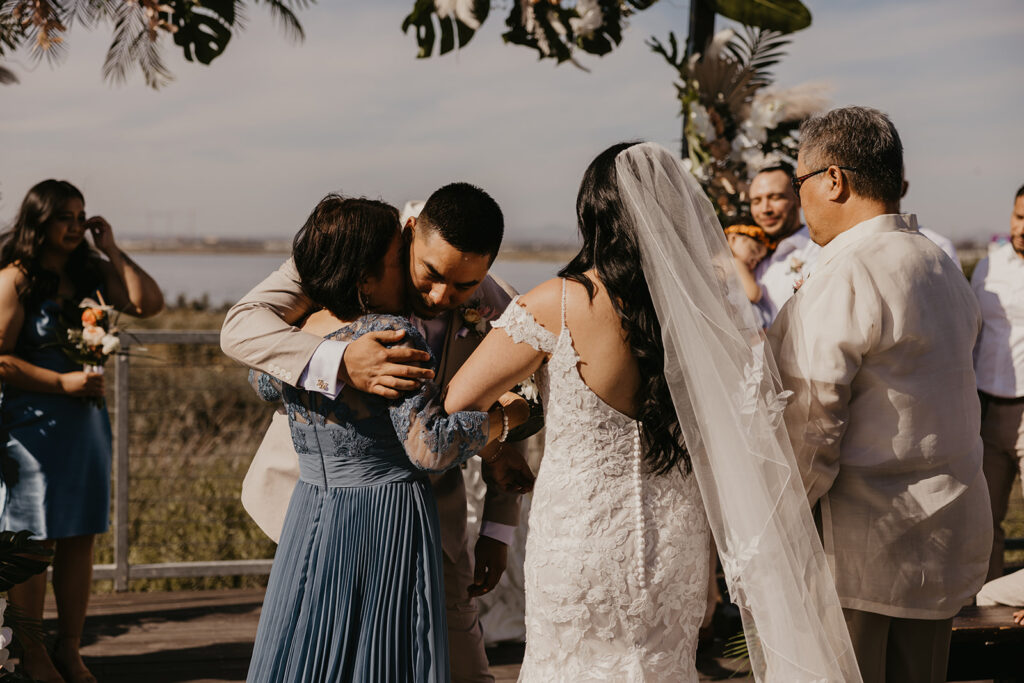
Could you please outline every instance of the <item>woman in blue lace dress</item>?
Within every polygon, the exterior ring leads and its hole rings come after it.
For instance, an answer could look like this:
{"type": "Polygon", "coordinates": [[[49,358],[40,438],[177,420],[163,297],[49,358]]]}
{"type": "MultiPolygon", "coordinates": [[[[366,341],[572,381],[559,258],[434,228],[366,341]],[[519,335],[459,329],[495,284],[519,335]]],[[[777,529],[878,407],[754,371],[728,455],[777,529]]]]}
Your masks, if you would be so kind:
{"type": "MultiPolygon", "coordinates": [[[[428,474],[457,466],[528,417],[526,402],[508,395],[488,412],[467,411],[446,415],[440,405],[437,387],[431,382],[402,399],[390,401],[346,387],[334,398],[289,386],[254,371],[252,382],[264,400],[284,399],[300,469],[272,569],[247,680],[254,682],[449,681],[441,549],[437,511],[428,474]]],[[[323,308],[304,321],[305,332],[348,342],[375,330],[404,330],[406,344],[429,352],[426,341],[408,319],[389,314],[404,311],[405,273],[397,210],[383,202],[329,196],[320,202],[296,237],[293,252],[296,268],[311,299],[323,308]]]]}
{"type": "MultiPolygon", "coordinates": [[[[58,633],[52,661],[43,646],[22,640],[21,670],[38,681],[94,682],[78,651],[91,584],[93,537],[108,528],[111,458],[111,437],[108,413],[95,399],[103,396],[103,375],[85,372],[59,348],[66,339],[66,323],[82,319],[81,300],[100,296],[113,307],[136,316],[155,315],[164,305],[158,285],[116,246],[110,225],[99,215],[86,219],[83,194],[67,181],[47,180],[35,185],[26,195],[12,229],[1,238],[0,267],[0,423],[5,449],[0,455],[0,529],[28,530],[54,548],[53,583],[58,611],[58,633]],[[84,239],[88,231],[104,260],[84,239]]],[[[31,617],[41,619],[47,578],[41,573],[10,590],[10,602],[31,617]]]]}

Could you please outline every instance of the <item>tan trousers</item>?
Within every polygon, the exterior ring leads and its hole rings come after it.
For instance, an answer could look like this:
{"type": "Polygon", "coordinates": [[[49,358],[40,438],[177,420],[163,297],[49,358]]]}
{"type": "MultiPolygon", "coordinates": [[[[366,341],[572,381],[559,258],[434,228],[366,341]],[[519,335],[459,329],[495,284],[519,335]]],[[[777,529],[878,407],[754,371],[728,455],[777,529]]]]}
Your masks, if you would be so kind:
{"type": "Polygon", "coordinates": [[[473,581],[473,561],[469,549],[465,548],[462,556],[453,561],[444,552],[444,578],[447,622],[452,683],[494,683],[494,678],[490,673],[484,645],[483,633],[475,600],[468,597],[467,590],[473,581]]]}
{"type": "Polygon", "coordinates": [[[1004,569],[1004,532],[1001,526],[1007,511],[1014,480],[1019,476],[1024,477],[1024,400],[1013,403],[992,399],[982,393],[982,406],[983,412],[981,430],[984,447],[983,471],[988,485],[992,510],[994,529],[993,548],[987,577],[988,581],[1002,577],[1004,569]]]}
{"type": "Polygon", "coordinates": [[[851,609],[843,609],[858,663],[864,683],[944,683],[946,679],[951,631],[953,619],[937,620],[904,619],[851,609]]]}

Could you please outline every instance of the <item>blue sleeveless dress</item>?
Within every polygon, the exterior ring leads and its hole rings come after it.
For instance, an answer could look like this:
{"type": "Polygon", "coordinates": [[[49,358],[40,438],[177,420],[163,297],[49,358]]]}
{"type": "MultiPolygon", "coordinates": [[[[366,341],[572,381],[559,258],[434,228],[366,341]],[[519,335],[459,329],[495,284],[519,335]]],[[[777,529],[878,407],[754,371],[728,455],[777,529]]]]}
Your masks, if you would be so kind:
{"type": "MultiPolygon", "coordinates": [[[[248,683],[384,681],[445,682],[449,681],[448,650],[438,512],[428,474],[461,464],[486,445],[487,413],[466,411],[447,416],[440,406],[437,386],[431,383],[401,400],[389,401],[347,388],[335,399],[283,385],[264,374],[251,373],[258,392],[265,400],[283,399],[288,413],[293,442],[299,456],[300,474],[287,511],[264,602],[247,679],[248,683]]],[[[404,329],[408,345],[430,352],[421,334],[404,318],[375,314],[365,316],[328,337],[351,341],[370,331],[404,329]]]]}
{"type": "MultiPolygon", "coordinates": [[[[0,392],[0,428],[6,447],[0,457],[1,500],[0,527],[5,530],[31,530],[37,538],[55,539],[106,532],[109,520],[111,469],[111,429],[107,410],[81,398],[58,394],[29,392],[5,384],[0,392]]],[[[63,305],[55,300],[46,300],[33,309],[28,310],[13,354],[35,365],[62,373],[83,369],[65,356],[58,346],[64,327],[59,323],[63,305]]],[[[68,304],[65,310],[65,316],[80,316],[78,306],[68,304]]]]}

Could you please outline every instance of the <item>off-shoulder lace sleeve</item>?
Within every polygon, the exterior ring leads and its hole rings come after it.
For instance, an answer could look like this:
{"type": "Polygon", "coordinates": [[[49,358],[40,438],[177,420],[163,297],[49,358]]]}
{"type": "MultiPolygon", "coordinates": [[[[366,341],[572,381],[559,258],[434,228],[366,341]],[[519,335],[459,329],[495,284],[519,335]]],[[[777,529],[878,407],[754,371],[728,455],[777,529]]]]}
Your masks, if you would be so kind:
{"type": "Polygon", "coordinates": [[[249,373],[249,383],[262,400],[270,402],[281,400],[282,396],[281,390],[282,386],[281,382],[267,374],[250,368],[249,373]]]}
{"type": "Polygon", "coordinates": [[[492,322],[492,328],[502,328],[515,343],[526,343],[538,350],[549,354],[554,352],[558,337],[554,334],[539,324],[528,310],[518,303],[521,297],[515,296],[500,317],[492,322]]]}

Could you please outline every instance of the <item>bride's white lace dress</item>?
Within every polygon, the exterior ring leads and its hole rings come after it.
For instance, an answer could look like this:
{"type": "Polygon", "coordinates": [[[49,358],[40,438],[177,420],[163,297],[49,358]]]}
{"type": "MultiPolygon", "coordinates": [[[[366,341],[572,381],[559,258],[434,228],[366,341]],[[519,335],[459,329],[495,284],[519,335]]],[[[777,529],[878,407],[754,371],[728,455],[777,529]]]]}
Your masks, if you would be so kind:
{"type": "Polygon", "coordinates": [[[562,325],[559,336],[540,326],[516,299],[492,326],[503,329],[515,342],[525,342],[551,356],[536,375],[545,408],[546,436],[544,455],[533,494],[525,559],[526,623],[526,651],[519,680],[548,683],[556,681],[698,681],[694,663],[698,629],[705,610],[709,544],[708,525],[695,477],[676,471],[660,476],[650,475],[642,463],[637,422],[606,404],[582,380],[571,335],[565,324],[563,282],[562,325]]]}

